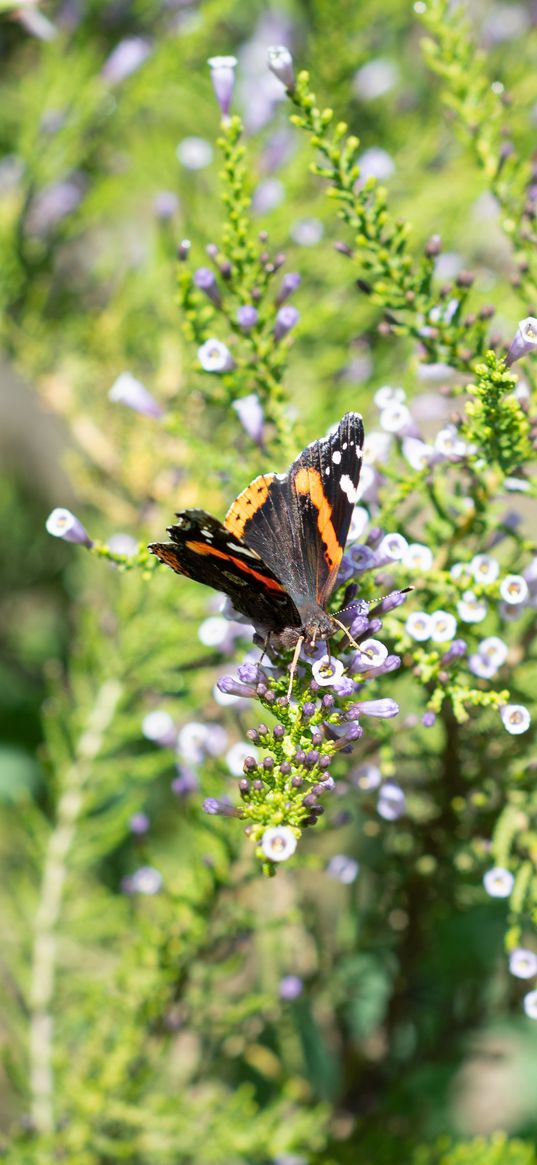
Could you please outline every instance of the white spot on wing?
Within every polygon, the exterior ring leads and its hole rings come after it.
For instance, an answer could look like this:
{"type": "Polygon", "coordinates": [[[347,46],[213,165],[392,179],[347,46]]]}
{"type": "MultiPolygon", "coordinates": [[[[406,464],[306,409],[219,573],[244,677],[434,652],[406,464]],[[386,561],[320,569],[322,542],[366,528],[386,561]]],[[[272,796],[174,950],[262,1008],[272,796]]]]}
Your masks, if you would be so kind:
{"type": "Polygon", "coordinates": [[[343,474],[339,483],[349,502],[353,504],[357,501],[358,489],[347,474],[343,474]]]}
{"type": "Polygon", "coordinates": [[[332,454],[332,462],[336,465],[340,464],[340,463],[342,459],[342,455],[341,451],[336,449],[332,454]]]}
{"type": "Polygon", "coordinates": [[[240,544],[236,544],[228,541],[227,546],[227,550],[234,550],[239,551],[242,555],[253,558],[258,558],[257,552],[250,549],[246,547],[245,543],[240,544]]]}

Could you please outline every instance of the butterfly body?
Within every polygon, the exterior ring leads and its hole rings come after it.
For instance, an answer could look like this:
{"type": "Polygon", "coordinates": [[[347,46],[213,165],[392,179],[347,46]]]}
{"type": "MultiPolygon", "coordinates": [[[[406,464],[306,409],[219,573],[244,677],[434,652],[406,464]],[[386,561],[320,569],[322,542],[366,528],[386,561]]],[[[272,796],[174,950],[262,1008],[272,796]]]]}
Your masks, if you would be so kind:
{"type": "Polygon", "coordinates": [[[171,542],[150,544],[150,551],[177,572],[227,594],[236,610],[252,622],[259,634],[276,646],[291,648],[304,638],[309,643],[329,638],[336,628],[333,617],[326,612],[326,604],[334,588],[357,495],[364,432],[361,417],[356,413],[346,413],[334,432],[306,447],[285,474],[266,474],[255,479],[233,502],[223,523],[201,510],[193,509],[176,514],[177,522],[168,528],[171,542]]]}

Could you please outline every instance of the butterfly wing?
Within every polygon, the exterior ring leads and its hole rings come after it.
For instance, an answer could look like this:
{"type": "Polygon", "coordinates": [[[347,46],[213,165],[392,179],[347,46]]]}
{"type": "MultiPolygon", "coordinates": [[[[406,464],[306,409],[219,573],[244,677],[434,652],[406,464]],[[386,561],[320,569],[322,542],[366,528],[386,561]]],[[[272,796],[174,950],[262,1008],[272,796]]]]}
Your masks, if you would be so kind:
{"type": "Polygon", "coordinates": [[[364,435],[362,420],[358,413],[347,413],[334,432],[306,447],[285,475],[268,475],[259,477],[240,494],[228,511],[224,525],[234,535],[259,554],[268,568],[274,571],[298,607],[312,601],[325,605],[335,584],[357,496],[364,435]]]}
{"type": "Polygon", "coordinates": [[[297,609],[279,579],[265,563],[255,549],[246,545],[212,516],[201,510],[187,510],[176,515],[177,523],[167,528],[171,541],[164,543],[153,543],[149,547],[152,553],[178,573],[223,592],[229,596],[236,610],[247,617],[254,624],[273,631],[280,631],[287,627],[301,625],[297,609]]]}

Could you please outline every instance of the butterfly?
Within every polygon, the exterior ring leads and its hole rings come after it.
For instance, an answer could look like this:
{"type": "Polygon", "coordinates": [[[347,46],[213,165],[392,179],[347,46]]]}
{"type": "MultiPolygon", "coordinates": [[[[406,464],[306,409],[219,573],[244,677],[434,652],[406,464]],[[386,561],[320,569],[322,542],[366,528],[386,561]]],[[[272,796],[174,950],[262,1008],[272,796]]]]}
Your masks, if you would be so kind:
{"type": "Polygon", "coordinates": [[[177,522],[168,528],[171,541],[151,544],[148,549],[176,572],[228,594],[234,608],[255,626],[258,640],[277,649],[296,649],[291,670],[291,681],[302,643],[314,645],[317,640],[328,640],[338,629],[347,629],[325,609],[336,583],[358,490],[364,433],[361,415],[349,411],[331,434],[306,446],[285,474],[267,473],[255,478],[233,502],[222,523],[201,509],[190,509],[176,514],[177,522]]]}

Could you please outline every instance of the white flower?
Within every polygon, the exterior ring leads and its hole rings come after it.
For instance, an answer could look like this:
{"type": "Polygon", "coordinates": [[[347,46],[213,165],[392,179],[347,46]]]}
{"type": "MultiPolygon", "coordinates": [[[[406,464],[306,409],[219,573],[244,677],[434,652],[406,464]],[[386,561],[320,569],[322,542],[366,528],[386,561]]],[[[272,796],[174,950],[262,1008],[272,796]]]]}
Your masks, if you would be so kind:
{"type": "Polygon", "coordinates": [[[326,653],[312,665],[312,675],[315,681],[321,686],[331,686],[341,678],[345,671],[344,664],[339,660],[330,657],[326,653]]]}
{"type": "Polygon", "coordinates": [[[469,570],[477,583],[491,583],[495,581],[499,574],[500,567],[498,562],[494,557],[485,554],[475,555],[469,564],[469,570]]]}
{"type": "Polygon", "coordinates": [[[404,436],[402,444],[402,452],[411,467],[416,470],[420,470],[426,467],[430,462],[434,455],[434,449],[420,439],[412,436],[404,436]]]}
{"type": "Polygon", "coordinates": [[[385,559],[393,561],[403,560],[408,548],[408,543],[405,537],[396,532],[385,534],[379,545],[377,552],[380,560],[385,559]]]}
{"type": "Polygon", "coordinates": [[[381,666],[385,661],[388,655],[388,648],[382,643],[375,639],[371,638],[361,641],[359,648],[359,653],[361,658],[355,664],[356,670],[364,670],[367,668],[375,668],[381,666]]]}
{"type": "Polygon", "coordinates": [[[516,977],[524,979],[530,979],[537,975],[537,954],[528,949],[522,948],[516,948],[510,953],[509,960],[509,967],[510,973],[516,977]]]}
{"type": "Polygon", "coordinates": [[[441,643],[453,639],[455,635],[457,627],[457,623],[454,615],[443,610],[438,610],[431,615],[430,636],[433,641],[441,643]]]}
{"type": "Polygon", "coordinates": [[[437,451],[446,457],[456,460],[463,456],[467,453],[468,449],[466,442],[459,437],[457,430],[454,425],[451,424],[438,431],[435,440],[435,447],[437,451]]]}
{"type": "Polygon", "coordinates": [[[230,625],[229,621],[220,616],[211,616],[203,621],[198,628],[198,637],[201,643],[206,646],[217,647],[224,645],[229,642],[230,636],[230,625]]]}
{"type": "Polygon", "coordinates": [[[372,177],[380,181],[385,181],[394,173],[395,167],[394,161],[388,152],[379,147],[372,147],[367,149],[358,157],[359,175],[359,181],[365,180],[372,177]]]}
{"type": "Polygon", "coordinates": [[[134,874],[127,879],[128,890],[132,893],[137,893],[145,895],[151,895],[155,894],[161,889],[163,882],[162,876],[158,870],[153,867],[147,866],[142,866],[134,874]]]}
{"type": "Polygon", "coordinates": [[[494,661],[478,653],[472,653],[468,659],[468,666],[471,672],[479,678],[484,679],[490,679],[497,673],[497,666],[494,661]]]}
{"type": "Polygon", "coordinates": [[[380,788],[377,804],[377,812],[384,820],[393,821],[398,819],[404,814],[406,806],[405,795],[401,787],[393,781],[386,781],[380,788]]]}
{"type": "Polygon", "coordinates": [[[379,421],[381,426],[386,432],[393,433],[398,433],[407,428],[412,424],[412,417],[410,411],[406,405],[402,403],[394,402],[385,406],[380,415],[379,421]]]}
{"type": "Polygon", "coordinates": [[[406,397],[406,393],[402,388],[386,385],[379,388],[374,395],[374,402],[381,411],[390,404],[395,403],[401,403],[405,401],[406,397]]]}
{"type": "Polygon", "coordinates": [[[366,762],[352,771],[351,778],[352,782],[358,789],[367,791],[378,787],[381,782],[381,772],[378,766],[370,762],[366,762]]]}
{"type": "Polygon", "coordinates": [[[360,68],[354,76],[352,84],[353,93],[362,100],[367,101],[375,99],[387,93],[397,82],[399,73],[397,65],[391,60],[379,57],[369,61],[360,68]]]}
{"type": "Polygon", "coordinates": [[[299,245],[309,247],[315,246],[322,239],[324,232],[324,226],[320,220],[312,217],[299,220],[293,224],[290,230],[291,239],[299,245]]]}
{"type": "Polygon", "coordinates": [[[122,404],[143,415],[159,420],[163,415],[164,411],[142,382],[135,377],[128,371],[124,371],[115,380],[108,393],[108,397],[111,402],[122,404]]]}
{"type": "Polygon", "coordinates": [[[403,556],[403,563],[408,568],[420,572],[427,572],[432,568],[433,558],[432,552],[427,545],[418,543],[410,543],[407,547],[403,556]]]}
{"type": "Polygon", "coordinates": [[[53,510],[48,517],[46,523],[46,529],[49,534],[69,542],[84,544],[87,546],[92,546],[92,541],[80,520],[70,511],[66,508],[58,507],[53,510]]]}
{"type": "Polygon", "coordinates": [[[170,714],[163,710],[155,710],[145,715],[142,721],[142,732],[145,738],[159,744],[165,746],[169,746],[175,742],[176,734],[175,724],[170,714]]]}
{"type": "Polygon", "coordinates": [[[522,705],[509,704],[504,706],[500,710],[500,715],[504,726],[509,733],[513,735],[517,735],[525,732],[529,728],[531,721],[531,717],[527,708],[522,705]]]}
{"type": "Polygon", "coordinates": [[[454,563],[450,569],[450,575],[455,581],[462,577],[462,575],[469,573],[469,564],[458,562],[454,563]]]}
{"type": "Polygon", "coordinates": [[[517,360],[531,351],[537,348],[537,318],[533,317],[527,317],[519,322],[517,331],[514,339],[509,349],[506,359],[506,363],[508,367],[517,360]]]}
{"type": "Polygon", "coordinates": [[[537,990],[533,990],[525,995],[523,1000],[523,1004],[526,1015],[531,1019],[537,1019],[537,990]]]}
{"type": "Polygon", "coordinates": [[[483,883],[486,891],[490,896],[500,898],[506,898],[510,896],[513,888],[515,879],[512,873],[506,869],[501,867],[494,867],[487,871],[483,878],[483,883]]]}
{"type": "Polygon", "coordinates": [[[330,859],[326,868],[326,872],[333,878],[343,884],[350,884],[355,881],[359,871],[359,864],[355,859],[343,854],[337,854],[330,859]]]}
{"type": "Polygon", "coordinates": [[[365,437],[362,453],[364,463],[372,465],[377,461],[385,462],[388,456],[392,440],[390,435],[379,430],[371,430],[365,437]]]}
{"type": "Polygon", "coordinates": [[[508,646],[503,639],[495,636],[491,636],[482,640],[478,645],[478,651],[480,655],[493,663],[496,668],[500,667],[506,660],[508,653],[508,646]]]}
{"type": "Polygon", "coordinates": [[[418,642],[424,642],[430,637],[431,631],[431,617],[427,612],[412,612],[408,617],[405,624],[405,628],[410,637],[418,642]]]}
{"type": "Polygon", "coordinates": [[[469,623],[479,623],[486,617],[488,608],[486,602],[477,598],[474,592],[469,590],[464,592],[462,598],[457,604],[457,608],[460,619],[464,622],[469,623]]]}
{"type": "Polygon", "coordinates": [[[262,836],[260,844],[262,850],[265,856],[270,860],[274,862],[285,861],[293,855],[297,846],[297,838],[289,826],[278,826],[266,829],[262,836]]]}
{"type": "MultiPolygon", "coordinates": [[[[514,622],[521,618],[524,612],[525,608],[524,604],[513,604],[502,601],[498,603],[497,609],[500,616],[505,622],[514,622]]],[[[531,606],[536,605],[532,601],[531,606]]]]}
{"type": "Polygon", "coordinates": [[[130,534],[122,532],[118,532],[109,538],[107,544],[110,550],[116,553],[131,557],[138,551],[138,543],[130,534]]]}
{"type": "Polygon", "coordinates": [[[219,373],[227,371],[233,368],[234,364],[230,351],[224,343],[215,338],[211,338],[198,348],[198,359],[204,371],[215,373],[219,373]]]}
{"type": "Polygon", "coordinates": [[[524,602],[528,596],[529,592],[529,588],[525,579],[520,575],[511,574],[506,576],[500,583],[500,594],[502,598],[507,604],[514,605],[518,605],[524,602]]]}
{"type": "Polygon", "coordinates": [[[199,170],[208,166],[212,160],[213,154],[213,149],[209,142],[197,136],[188,136],[179,143],[176,149],[176,155],[179,162],[187,169],[193,171],[199,170]]]}
{"type": "Polygon", "coordinates": [[[254,746],[238,740],[227,752],[225,758],[226,765],[233,776],[242,777],[244,770],[244,760],[249,756],[253,756],[257,759],[258,753],[254,746]]]}

